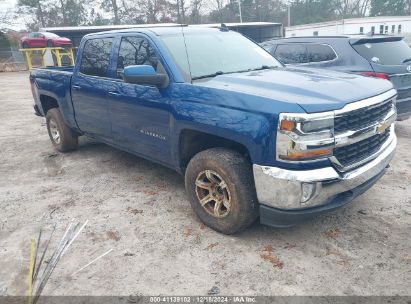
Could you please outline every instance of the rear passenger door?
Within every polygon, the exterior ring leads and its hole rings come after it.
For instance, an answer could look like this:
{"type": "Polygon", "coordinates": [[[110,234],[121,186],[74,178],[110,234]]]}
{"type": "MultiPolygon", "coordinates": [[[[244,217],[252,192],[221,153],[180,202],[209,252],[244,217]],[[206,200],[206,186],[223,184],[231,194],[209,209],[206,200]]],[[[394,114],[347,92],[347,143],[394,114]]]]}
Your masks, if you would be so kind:
{"type": "Polygon", "coordinates": [[[144,156],[155,161],[166,164],[170,163],[170,143],[169,136],[170,114],[168,94],[168,88],[161,89],[152,85],[127,83],[123,81],[123,71],[125,67],[132,65],[151,65],[159,73],[165,74],[167,73],[161,60],[159,54],[153,44],[143,35],[122,36],[116,49],[113,80],[111,86],[109,100],[111,112],[111,121],[113,138],[116,144],[124,149],[144,156]]]}
{"type": "Polygon", "coordinates": [[[108,76],[111,55],[114,41],[113,37],[91,38],[85,42],[81,56],[81,62],[77,66],[72,79],[71,88],[72,100],[75,111],[75,118],[80,129],[87,134],[106,142],[111,142],[111,124],[109,112],[108,90],[112,81],[108,76]]]}

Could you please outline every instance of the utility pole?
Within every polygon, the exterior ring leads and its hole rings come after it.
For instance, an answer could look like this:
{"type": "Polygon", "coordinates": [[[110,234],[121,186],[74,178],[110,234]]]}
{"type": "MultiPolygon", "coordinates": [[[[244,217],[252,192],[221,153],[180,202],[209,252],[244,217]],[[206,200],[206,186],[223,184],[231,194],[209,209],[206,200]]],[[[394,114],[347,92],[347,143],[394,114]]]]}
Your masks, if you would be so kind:
{"type": "Polygon", "coordinates": [[[290,3],[287,8],[288,18],[288,27],[292,26],[291,25],[291,8],[290,3]]]}
{"type": "Polygon", "coordinates": [[[240,23],[244,22],[242,20],[242,15],[241,4],[241,0],[238,0],[239,11],[240,23]]]}

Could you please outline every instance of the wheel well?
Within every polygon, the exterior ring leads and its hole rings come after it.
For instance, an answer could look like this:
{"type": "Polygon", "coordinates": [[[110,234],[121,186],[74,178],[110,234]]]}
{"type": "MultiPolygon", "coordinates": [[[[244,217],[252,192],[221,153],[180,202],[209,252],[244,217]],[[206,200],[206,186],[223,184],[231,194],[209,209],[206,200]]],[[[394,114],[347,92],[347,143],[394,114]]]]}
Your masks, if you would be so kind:
{"type": "Polygon", "coordinates": [[[180,168],[184,171],[188,164],[191,158],[198,153],[205,150],[212,148],[221,147],[230,149],[238,152],[249,160],[250,160],[250,156],[247,148],[243,145],[231,140],[221,137],[197,131],[189,130],[184,130],[180,135],[179,155],[180,157],[180,168]]]}
{"type": "Polygon", "coordinates": [[[42,109],[45,116],[49,110],[52,108],[56,108],[59,107],[56,99],[52,97],[45,95],[41,95],[40,98],[42,109]]]}

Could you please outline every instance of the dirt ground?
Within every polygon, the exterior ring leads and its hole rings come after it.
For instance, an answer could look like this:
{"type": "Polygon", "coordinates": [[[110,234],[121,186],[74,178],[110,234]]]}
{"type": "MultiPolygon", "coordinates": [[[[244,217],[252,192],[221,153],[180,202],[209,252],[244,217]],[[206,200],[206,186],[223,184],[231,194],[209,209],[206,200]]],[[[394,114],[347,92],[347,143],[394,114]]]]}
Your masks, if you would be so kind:
{"type": "Polygon", "coordinates": [[[79,150],[66,154],[57,153],[49,142],[44,119],[33,115],[32,101],[27,73],[0,73],[0,295],[26,295],[30,239],[35,238],[41,226],[49,231],[55,222],[57,230],[50,246],[54,249],[71,219],[89,223],[57,266],[43,294],[50,295],[206,295],[212,289],[222,295],[411,295],[411,119],[397,124],[399,143],[396,156],[387,173],[375,186],[344,209],[317,218],[292,229],[274,229],[257,224],[237,236],[225,236],[203,226],[189,206],[184,189],[183,178],[173,171],[127,153],[82,138],[79,150]],[[96,257],[112,248],[110,253],[73,277],[68,276],[96,257]]]}

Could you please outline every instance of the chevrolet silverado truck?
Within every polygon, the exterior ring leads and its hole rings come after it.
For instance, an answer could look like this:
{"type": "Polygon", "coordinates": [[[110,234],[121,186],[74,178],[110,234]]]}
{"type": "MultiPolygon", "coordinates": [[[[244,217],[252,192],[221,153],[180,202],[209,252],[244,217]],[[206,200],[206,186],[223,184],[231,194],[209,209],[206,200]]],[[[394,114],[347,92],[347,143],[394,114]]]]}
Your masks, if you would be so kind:
{"type": "Polygon", "coordinates": [[[286,68],[262,48],[245,37],[224,27],[211,29],[186,26],[170,26],[103,32],[86,35],[81,42],[74,67],[36,69],[31,72],[30,79],[37,114],[45,117],[50,140],[57,150],[63,152],[74,150],[78,144],[78,137],[84,135],[171,168],[184,175],[186,191],[190,202],[198,217],[208,226],[222,233],[232,234],[248,227],[259,217],[261,223],[276,227],[289,227],[313,216],[340,208],[371,187],[385,172],[394,154],[397,141],[394,129],[396,117],[396,92],[389,81],[331,71],[302,68],[286,68]]]}

